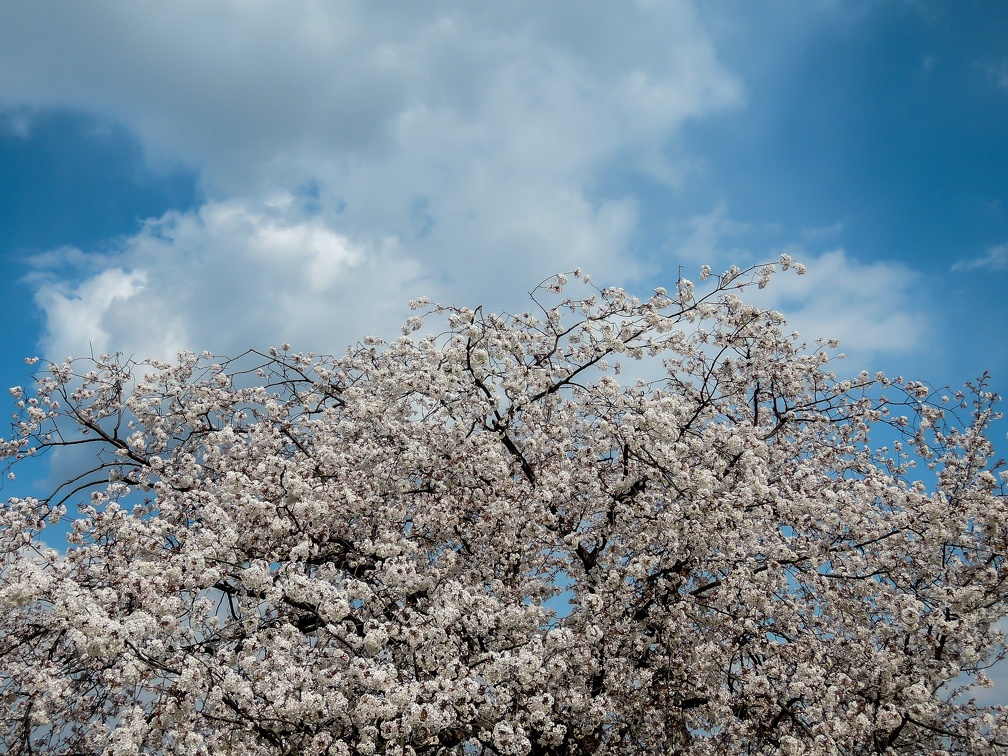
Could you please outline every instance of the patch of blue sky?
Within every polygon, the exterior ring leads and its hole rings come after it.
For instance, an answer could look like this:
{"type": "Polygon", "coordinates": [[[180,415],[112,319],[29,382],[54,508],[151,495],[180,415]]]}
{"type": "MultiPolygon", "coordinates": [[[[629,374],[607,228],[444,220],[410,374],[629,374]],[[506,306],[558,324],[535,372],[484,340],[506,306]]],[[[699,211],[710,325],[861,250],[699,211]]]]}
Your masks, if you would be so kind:
{"type": "Polygon", "coordinates": [[[29,372],[17,366],[21,359],[37,353],[41,311],[34,299],[34,289],[42,273],[38,268],[39,256],[52,249],[71,247],[87,250],[108,245],[115,237],[136,232],[144,219],[170,206],[190,206],[196,199],[194,178],[181,172],[160,174],[145,165],[140,145],[123,128],[114,125],[100,126],[91,117],[54,112],[33,117],[29,132],[20,134],[12,125],[10,115],[0,129],[0,264],[4,273],[1,279],[0,310],[4,323],[4,351],[7,357],[0,366],[0,374],[19,384],[18,376],[29,372]]]}
{"type": "Polygon", "coordinates": [[[703,155],[697,214],[722,202],[743,226],[741,237],[751,237],[754,229],[777,230],[776,247],[794,244],[814,254],[840,245],[859,261],[894,260],[920,275],[913,288],[929,327],[928,348],[904,363],[927,369],[932,380],[960,382],[975,377],[986,368],[1008,376],[1008,350],[985,349],[979,344],[1003,342],[1003,274],[989,251],[1008,239],[1008,150],[1003,137],[1008,118],[1008,93],[1002,73],[1008,51],[1008,10],[996,3],[864,4],[864,15],[846,20],[821,17],[797,39],[786,34],[778,50],[768,24],[773,15],[750,9],[742,14],[767,34],[747,34],[741,44],[722,48],[726,60],[741,69],[761,59],[765,74],[747,77],[747,107],[686,124],[688,152],[703,155]],[[991,263],[970,269],[963,261],[986,259],[991,263]],[[766,54],[755,56],[752,45],[762,45],[766,54]]]}
{"type": "Polygon", "coordinates": [[[146,161],[140,143],[123,126],[100,120],[91,115],[55,109],[40,113],[0,112],[0,316],[3,322],[3,358],[0,362],[0,381],[5,386],[23,385],[30,392],[33,369],[21,361],[38,353],[40,332],[44,326],[43,313],[34,297],[40,277],[48,274],[39,268],[40,257],[51,250],[72,247],[88,252],[114,245],[116,238],[137,232],[144,220],[172,208],[191,208],[199,199],[195,175],[179,167],[173,170],[152,168],[146,161]]]}

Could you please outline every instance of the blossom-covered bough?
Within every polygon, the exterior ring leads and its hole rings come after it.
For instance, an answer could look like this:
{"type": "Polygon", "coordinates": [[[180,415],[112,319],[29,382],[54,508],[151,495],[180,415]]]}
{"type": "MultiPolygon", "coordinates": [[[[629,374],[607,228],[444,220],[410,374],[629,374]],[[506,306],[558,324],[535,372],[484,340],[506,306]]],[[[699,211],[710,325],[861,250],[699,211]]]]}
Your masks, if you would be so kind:
{"type": "Polygon", "coordinates": [[[997,623],[1006,613],[1008,533],[1005,481],[985,436],[996,399],[984,381],[946,399],[923,384],[877,376],[835,377],[826,343],[806,349],[778,315],[743,303],[739,288],[766,284],[772,265],[712,277],[639,301],[620,289],[596,289],[581,273],[553,278],[533,293],[535,314],[502,315],[417,303],[399,341],[368,339],[338,358],[273,349],[226,360],[184,353],[172,364],[104,356],[50,365],[39,374],[35,393],[12,389],[18,408],[12,435],[0,448],[15,472],[24,458],[46,454],[68,472],[45,498],[11,498],[0,513],[0,740],[9,754],[442,754],[1005,753],[1008,733],[1000,708],[976,705],[969,690],[1004,653],[997,623]]]}

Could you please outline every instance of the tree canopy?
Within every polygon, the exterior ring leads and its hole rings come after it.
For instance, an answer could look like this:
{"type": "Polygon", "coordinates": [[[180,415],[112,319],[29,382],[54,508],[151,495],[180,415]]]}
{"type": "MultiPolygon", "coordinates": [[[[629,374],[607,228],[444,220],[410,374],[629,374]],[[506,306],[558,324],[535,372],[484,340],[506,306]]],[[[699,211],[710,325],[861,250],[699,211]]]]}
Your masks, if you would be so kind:
{"type": "MultiPolygon", "coordinates": [[[[229,359],[183,353],[173,363],[105,355],[41,366],[34,391],[11,388],[17,408],[10,438],[0,442],[12,474],[46,452],[61,475],[44,497],[11,497],[0,510],[0,738],[9,753],[113,754],[736,754],[1004,753],[1008,732],[1000,708],[979,706],[969,692],[1004,653],[1008,532],[1006,476],[986,435],[997,399],[983,379],[958,393],[880,374],[836,375],[832,343],[803,344],[778,314],[745,303],[743,289],[767,284],[775,265],[688,280],[641,301],[619,288],[598,288],[579,272],[551,279],[533,291],[531,313],[496,314],[417,301],[399,340],[366,339],[339,357],[294,352],[286,345],[229,359]]],[[[776,266],[804,271],[785,256],[776,266]]]]}

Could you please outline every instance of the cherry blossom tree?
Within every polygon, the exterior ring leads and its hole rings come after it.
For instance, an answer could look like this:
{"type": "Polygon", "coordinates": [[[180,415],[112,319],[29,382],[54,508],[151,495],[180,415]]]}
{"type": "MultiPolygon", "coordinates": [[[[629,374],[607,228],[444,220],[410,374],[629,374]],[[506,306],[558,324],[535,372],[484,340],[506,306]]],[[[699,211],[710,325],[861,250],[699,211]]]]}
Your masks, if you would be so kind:
{"type": "Polygon", "coordinates": [[[744,303],[745,287],[765,285],[776,267],[804,272],[785,255],[779,263],[713,276],[705,265],[699,287],[684,279],[642,301],[617,288],[596,288],[579,270],[536,288],[531,314],[496,314],[417,301],[399,340],[367,339],[337,358],[273,348],[227,360],[185,353],[172,363],[105,356],[42,366],[33,392],[11,389],[17,407],[11,436],[0,447],[13,472],[47,452],[54,468],[68,471],[44,498],[10,498],[0,512],[0,736],[8,753],[108,754],[738,754],[1005,753],[1008,733],[1002,708],[979,706],[970,693],[1004,652],[1008,539],[1007,483],[985,434],[996,414],[986,379],[946,397],[919,382],[877,374],[838,378],[830,343],[803,344],[778,314],[744,303]]]}

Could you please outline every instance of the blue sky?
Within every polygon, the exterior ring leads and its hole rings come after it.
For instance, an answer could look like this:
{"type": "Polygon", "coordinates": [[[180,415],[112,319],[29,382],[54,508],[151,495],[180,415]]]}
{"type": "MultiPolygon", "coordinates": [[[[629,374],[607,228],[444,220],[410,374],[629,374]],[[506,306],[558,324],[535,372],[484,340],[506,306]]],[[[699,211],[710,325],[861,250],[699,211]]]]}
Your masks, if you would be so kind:
{"type": "Polygon", "coordinates": [[[1007,393],[1008,362],[1008,5],[1000,0],[718,0],[621,3],[578,2],[269,2],[72,3],[38,0],[0,5],[0,382],[26,384],[25,355],[55,358],[103,350],[164,357],[183,347],[229,354],[288,341],[305,350],[337,351],[369,332],[394,338],[413,297],[488,308],[524,308],[528,289],[552,273],[581,266],[599,281],[645,292],[709,263],[716,269],[774,259],[786,251],[809,266],[808,276],[778,281],[760,301],[785,312],[805,337],[840,337],[852,372],[881,369],[954,386],[990,369],[993,389],[1007,393]]]}

